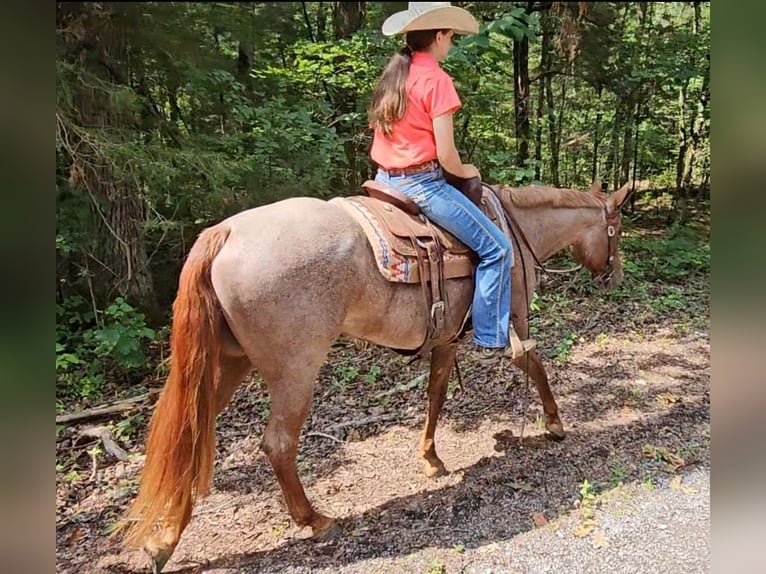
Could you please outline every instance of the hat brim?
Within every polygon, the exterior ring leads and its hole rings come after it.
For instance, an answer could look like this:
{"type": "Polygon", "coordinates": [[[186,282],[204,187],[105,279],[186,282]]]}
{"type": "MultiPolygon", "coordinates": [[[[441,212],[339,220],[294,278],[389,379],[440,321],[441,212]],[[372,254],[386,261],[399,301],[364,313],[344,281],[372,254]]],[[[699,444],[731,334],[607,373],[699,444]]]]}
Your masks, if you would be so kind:
{"type": "Polygon", "coordinates": [[[434,9],[418,15],[414,14],[408,10],[395,13],[386,19],[382,27],[382,33],[387,36],[418,30],[443,29],[450,29],[459,34],[477,34],[479,30],[479,25],[475,18],[465,9],[454,6],[447,6],[434,9]]]}

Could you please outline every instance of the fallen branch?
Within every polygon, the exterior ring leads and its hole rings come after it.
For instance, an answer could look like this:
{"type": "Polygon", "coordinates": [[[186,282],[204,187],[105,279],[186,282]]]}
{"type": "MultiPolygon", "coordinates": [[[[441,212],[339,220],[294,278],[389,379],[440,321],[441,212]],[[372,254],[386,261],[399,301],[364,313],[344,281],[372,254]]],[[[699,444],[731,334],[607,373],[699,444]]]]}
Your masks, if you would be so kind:
{"type": "Polygon", "coordinates": [[[361,419],[346,421],[333,425],[326,430],[330,431],[336,431],[348,428],[355,428],[374,423],[396,420],[400,420],[399,414],[394,413],[387,413],[389,414],[384,414],[372,416],[361,419]]]}
{"type": "Polygon", "coordinates": [[[343,444],[343,441],[329,434],[317,431],[313,431],[306,434],[307,437],[320,437],[329,439],[339,444],[343,444]]]}
{"type": "Polygon", "coordinates": [[[142,402],[153,394],[160,391],[157,389],[141,395],[120,401],[120,402],[109,405],[105,405],[84,410],[77,413],[64,414],[56,416],[56,423],[58,424],[94,418],[101,416],[117,413],[136,408],[138,403],[142,402]]]}
{"type": "Polygon", "coordinates": [[[89,427],[84,429],[79,432],[80,436],[96,438],[100,439],[107,453],[122,461],[126,461],[128,459],[128,455],[115,441],[110,430],[102,425],[97,427],[89,427]]]}
{"type": "Polygon", "coordinates": [[[423,373],[414,378],[410,381],[404,384],[397,385],[378,394],[374,397],[378,399],[382,397],[400,392],[404,392],[409,391],[415,388],[421,384],[427,379],[428,373],[423,373]]]}

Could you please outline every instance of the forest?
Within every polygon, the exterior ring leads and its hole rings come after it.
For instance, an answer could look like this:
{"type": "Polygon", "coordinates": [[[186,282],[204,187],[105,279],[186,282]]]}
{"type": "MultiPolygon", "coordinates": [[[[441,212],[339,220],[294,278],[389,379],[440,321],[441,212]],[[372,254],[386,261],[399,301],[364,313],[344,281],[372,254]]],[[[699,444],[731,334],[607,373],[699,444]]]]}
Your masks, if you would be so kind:
{"type": "MultiPolygon", "coordinates": [[[[74,414],[117,403],[103,424],[128,451],[139,452],[150,406],[167,373],[170,318],[181,266],[201,230],[236,212],[296,196],[328,198],[361,194],[361,183],[375,175],[366,110],[376,82],[389,57],[402,47],[402,37],[384,37],[379,29],[388,15],[407,8],[407,2],[56,2],[56,359],[57,485],[67,493],[56,504],[61,513],[96,465],[115,461],[77,433],[74,414]]],[[[625,284],[617,294],[596,294],[581,274],[544,285],[532,320],[550,359],[562,369],[583,338],[621,329],[632,332],[675,320],[687,328],[707,331],[709,306],[710,128],[710,2],[529,2],[455,2],[473,13],[482,26],[479,35],[460,37],[443,66],[453,78],[464,105],[455,117],[455,136],[463,161],[477,165],[485,181],[521,187],[535,183],[587,191],[597,179],[608,194],[627,183],[637,188],[623,208],[625,284]],[[615,324],[594,326],[573,311],[595,297],[621,317],[615,324]]],[[[367,371],[350,358],[355,352],[377,361],[369,347],[349,346],[326,373],[330,391],[372,378],[372,384],[397,376],[390,366],[367,371]]],[[[572,260],[562,254],[552,265],[571,268],[572,260]]],[[[70,532],[63,514],[57,521],[58,533],[70,532]]],[[[249,404],[258,419],[265,403],[249,404]]]]}

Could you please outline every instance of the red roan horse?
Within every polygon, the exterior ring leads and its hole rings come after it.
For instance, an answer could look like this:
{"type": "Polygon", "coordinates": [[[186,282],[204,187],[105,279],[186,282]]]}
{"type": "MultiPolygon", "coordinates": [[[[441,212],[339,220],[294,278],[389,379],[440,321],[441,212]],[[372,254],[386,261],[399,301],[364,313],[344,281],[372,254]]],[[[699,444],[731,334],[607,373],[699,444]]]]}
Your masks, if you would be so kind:
{"type": "MultiPolygon", "coordinates": [[[[306,496],[295,467],[298,439],[312,402],[315,381],[335,339],[343,334],[395,349],[419,349],[427,333],[428,308],[419,285],[392,283],[382,277],[361,227],[342,207],[316,198],[292,198],[239,213],[201,232],[181,271],[172,325],[170,374],[151,420],[140,490],[122,529],[129,544],[143,546],[152,558],[155,573],[160,571],[172,554],[191,517],[195,500],[209,493],[215,454],[215,420],[246,375],[256,368],[266,385],[271,399],[270,414],[261,445],[271,463],[294,522],[311,527],[315,538],[326,538],[337,530],[334,520],[315,511],[306,496]]],[[[540,262],[566,247],[602,287],[609,288],[622,281],[622,267],[617,245],[621,231],[620,207],[628,194],[628,185],[608,196],[596,185],[588,192],[537,186],[522,188],[495,187],[495,191],[506,209],[514,215],[540,262]]],[[[434,434],[457,349],[454,343],[432,349],[428,389],[428,408],[420,450],[428,477],[447,472],[435,449],[434,434]]],[[[514,241],[516,260],[512,275],[513,323],[522,339],[528,335],[528,304],[535,286],[534,259],[527,246],[514,241]]],[[[535,381],[543,405],[547,430],[555,436],[565,435],[540,357],[533,351],[515,363],[535,381]]],[[[445,282],[454,324],[461,325],[472,299],[473,280],[469,277],[445,282]]]]}

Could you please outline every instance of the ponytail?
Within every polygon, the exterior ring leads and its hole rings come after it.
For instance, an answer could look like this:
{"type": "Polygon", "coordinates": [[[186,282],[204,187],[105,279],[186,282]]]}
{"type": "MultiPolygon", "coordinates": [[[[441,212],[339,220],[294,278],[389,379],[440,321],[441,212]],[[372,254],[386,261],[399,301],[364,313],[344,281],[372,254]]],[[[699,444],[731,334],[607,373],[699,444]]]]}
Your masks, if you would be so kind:
{"type": "Polygon", "coordinates": [[[434,41],[438,31],[447,32],[447,30],[412,30],[406,34],[406,45],[389,60],[373,93],[371,103],[368,109],[369,127],[375,130],[379,130],[387,137],[391,137],[393,130],[393,125],[405,115],[407,108],[407,95],[406,84],[414,53],[427,49],[434,41]]]}
{"type": "Polygon", "coordinates": [[[412,60],[412,49],[406,46],[390,59],[382,74],[372,97],[372,101],[368,111],[370,128],[381,131],[385,136],[391,137],[394,123],[402,118],[406,112],[407,102],[406,82],[412,60]]]}

